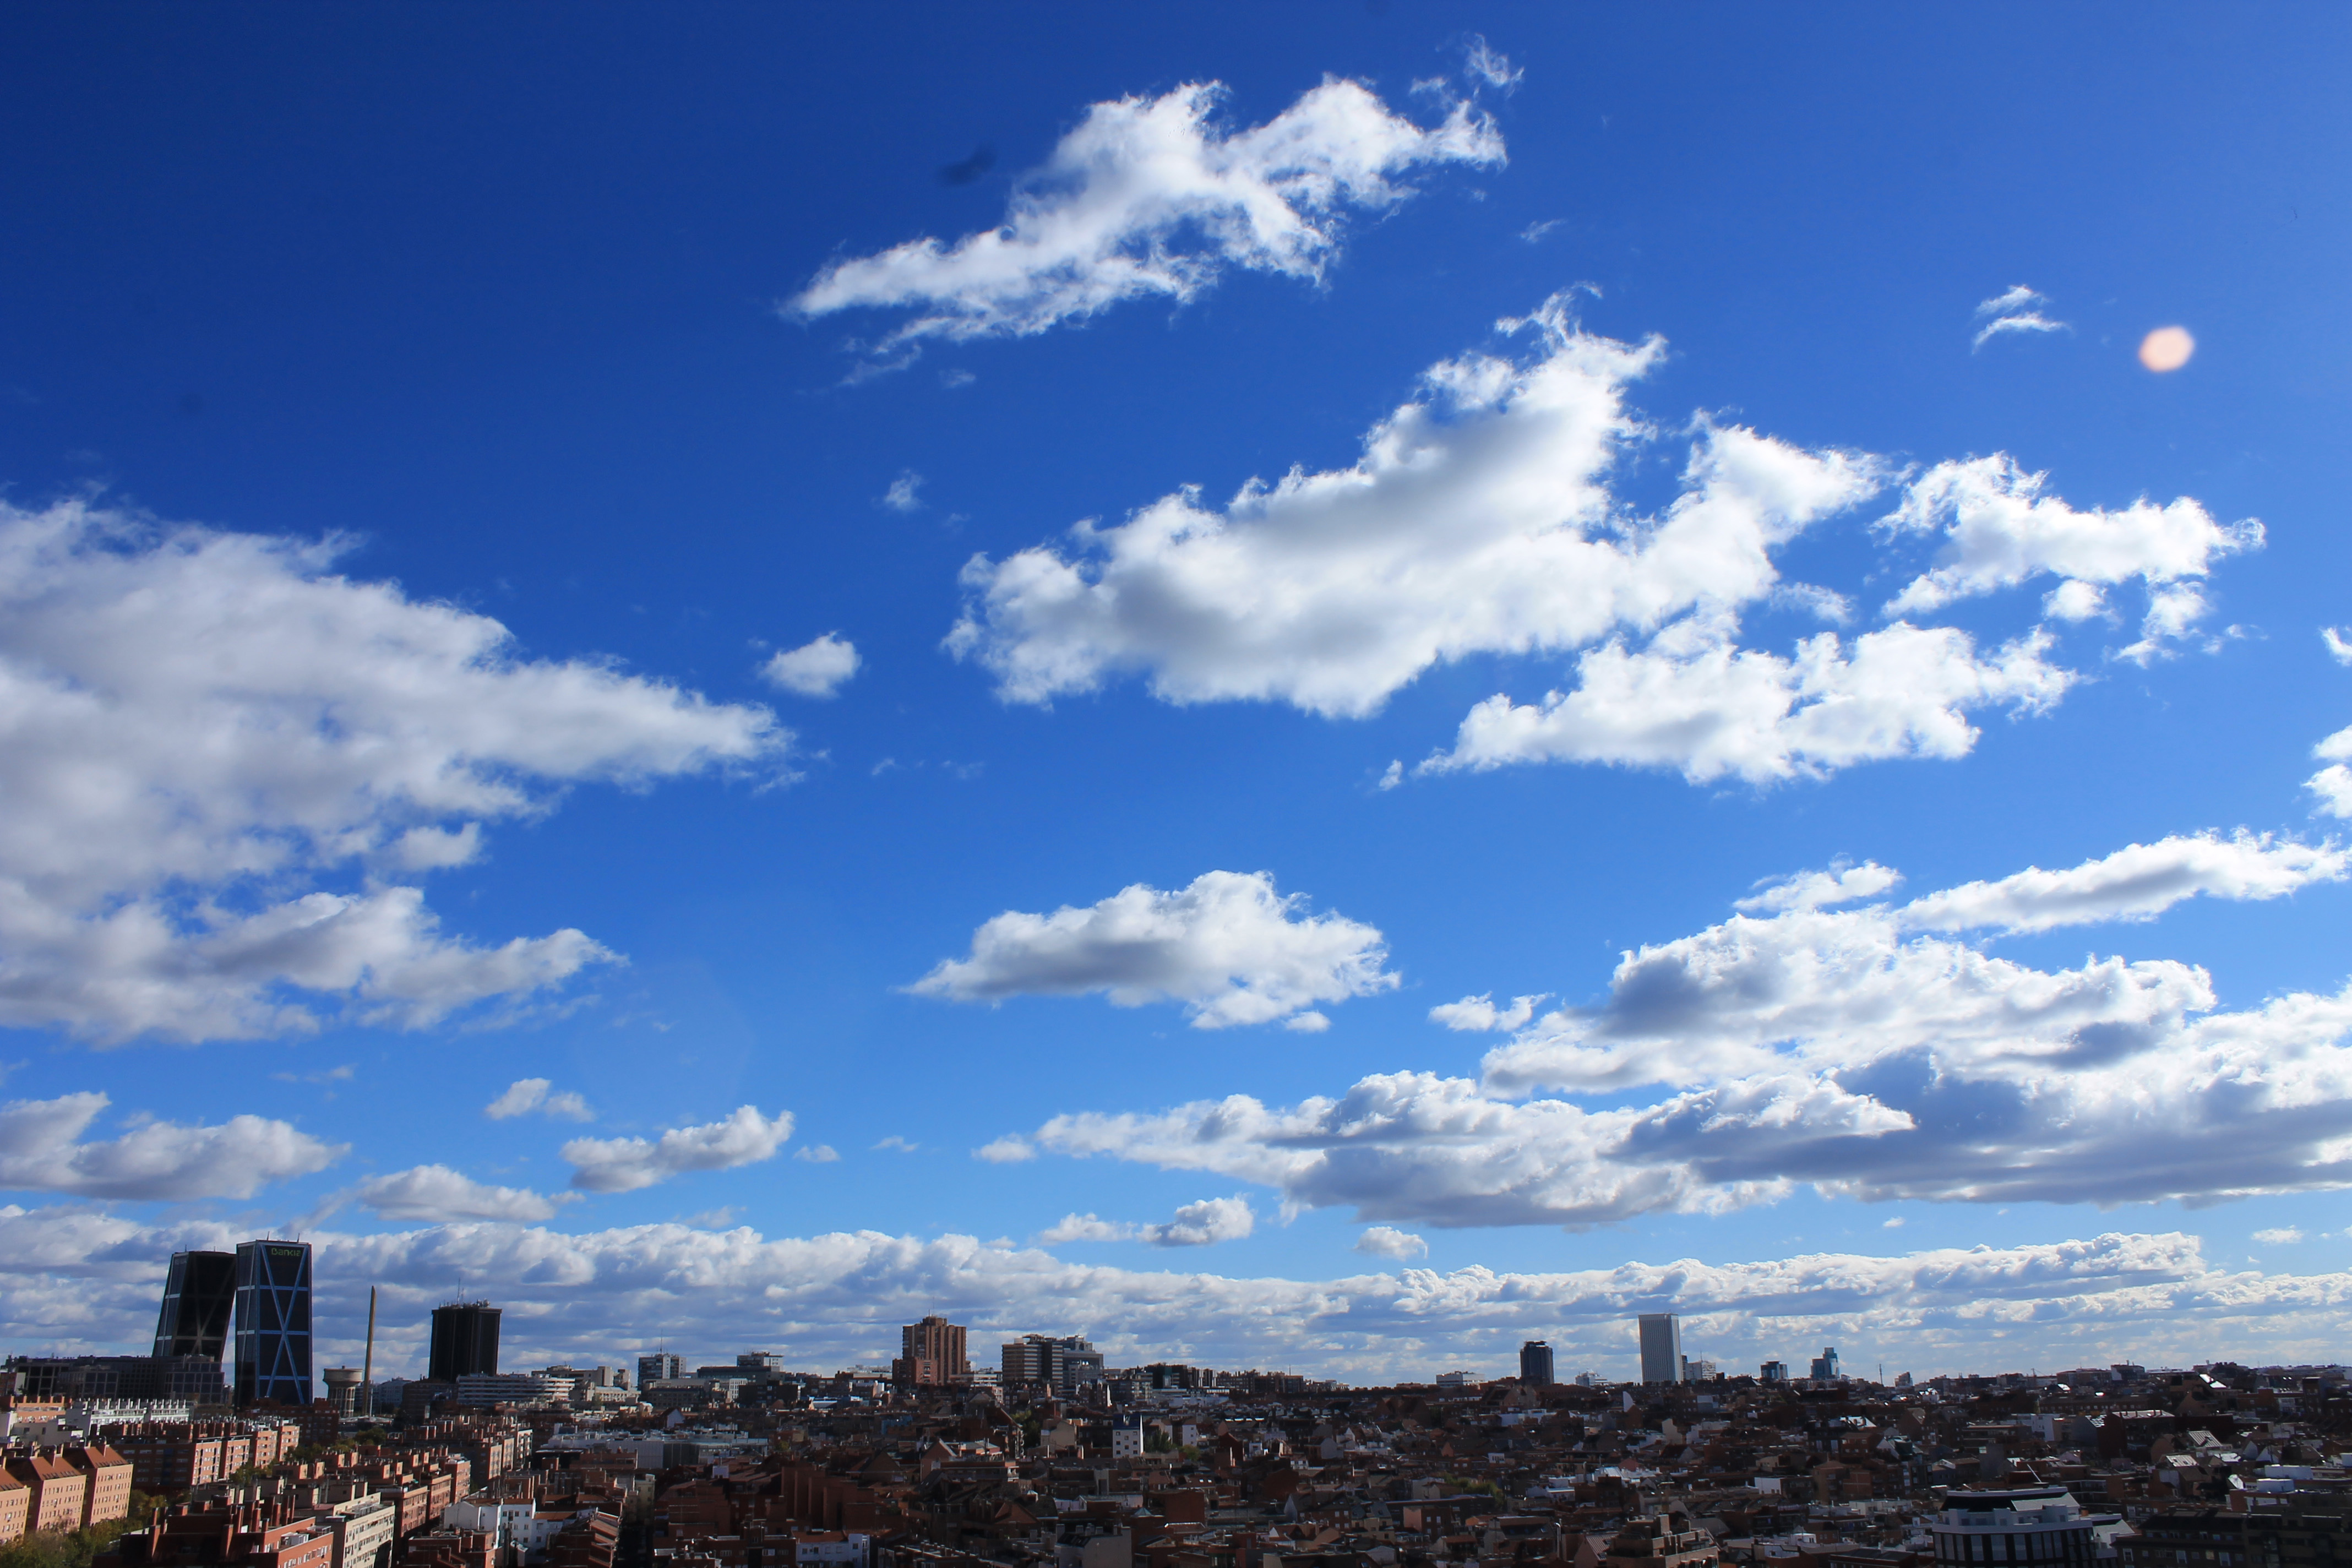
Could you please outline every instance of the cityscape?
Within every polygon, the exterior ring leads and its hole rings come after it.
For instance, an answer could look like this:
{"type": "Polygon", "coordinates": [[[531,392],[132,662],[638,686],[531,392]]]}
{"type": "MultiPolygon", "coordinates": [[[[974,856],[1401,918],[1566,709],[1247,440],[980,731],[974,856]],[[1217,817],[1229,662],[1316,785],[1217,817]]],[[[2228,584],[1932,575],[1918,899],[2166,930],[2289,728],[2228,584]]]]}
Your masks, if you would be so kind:
{"type": "Polygon", "coordinates": [[[889,1365],[804,1371],[773,1350],[709,1363],[657,1349],[628,1364],[501,1366],[501,1308],[485,1300],[435,1307],[422,1375],[375,1379],[369,1366],[312,1367],[311,1248],[268,1239],[171,1257],[149,1356],[10,1357],[0,1375],[0,1549],[42,1538],[80,1545],[93,1564],[341,1568],[980,1568],[983,1563],[1093,1568],[1373,1568],[1444,1563],[1783,1568],[1943,1568],[1964,1563],[2168,1565],[2326,1563],[2352,1495],[2352,1367],[2128,1366],[1885,1381],[1850,1374],[1829,1345],[1795,1378],[1780,1360],[1734,1373],[1685,1352],[1676,1314],[1638,1316],[1639,1376],[1560,1375],[1549,1343],[1528,1341],[1507,1376],[1456,1371],[1378,1387],[1163,1362],[1113,1367],[1086,1337],[1025,1333],[975,1363],[967,1328],[934,1314],[905,1326],[889,1365]]]}
{"type": "Polygon", "coordinates": [[[0,26],[0,1568],[2352,1568],[2352,5],[1675,0],[12,0],[0,26]]]}

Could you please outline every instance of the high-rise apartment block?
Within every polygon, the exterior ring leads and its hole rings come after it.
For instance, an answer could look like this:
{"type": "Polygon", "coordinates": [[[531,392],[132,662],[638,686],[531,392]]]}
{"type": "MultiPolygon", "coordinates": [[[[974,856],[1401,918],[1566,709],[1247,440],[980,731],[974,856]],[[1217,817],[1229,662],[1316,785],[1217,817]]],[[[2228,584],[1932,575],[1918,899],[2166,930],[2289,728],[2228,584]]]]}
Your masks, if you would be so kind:
{"type": "Polygon", "coordinates": [[[1539,1387],[1551,1385],[1555,1381],[1553,1354],[1547,1342],[1536,1341],[1523,1343],[1519,1355],[1520,1367],[1519,1377],[1522,1384],[1539,1387]]]}
{"type": "Polygon", "coordinates": [[[1002,1347],[1002,1383],[1007,1390],[1025,1385],[1042,1385],[1063,1396],[1072,1396],[1081,1385],[1103,1380],[1103,1356],[1084,1337],[1055,1337],[1032,1334],[1002,1347]]]}
{"type": "Polygon", "coordinates": [[[207,1251],[175,1252],[171,1260],[152,1353],[156,1358],[198,1356],[218,1362],[226,1358],[236,1289],[236,1257],[233,1253],[207,1251]]]}
{"type": "Polygon", "coordinates": [[[680,1356],[667,1352],[653,1352],[639,1357],[637,1363],[638,1387],[642,1390],[656,1382],[678,1379],[683,1373],[683,1364],[680,1356]]]}
{"type": "Polygon", "coordinates": [[[1641,1381],[1645,1384],[1670,1384],[1682,1382],[1683,1363],[1677,1316],[1670,1313],[1639,1314],[1638,1322],[1641,1370],[1641,1381]]]}
{"type": "Polygon", "coordinates": [[[235,1393],[240,1406],[265,1400],[299,1409],[311,1405],[311,1247],[306,1243],[278,1240],[257,1240],[239,1245],[236,1257],[235,1393]]]}
{"type": "Polygon", "coordinates": [[[937,1387],[961,1382],[968,1377],[970,1368],[966,1354],[966,1329],[935,1314],[902,1329],[902,1354],[892,1363],[892,1382],[903,1387],[937,1387]]]}
{"type": "Polygon", "coordinates": [[[486,1301],[448,1303],[433,1310],[427,1377],[435,1382],[456,1383],[460,1377],[497,1373],[501,1310],[486,1301]]]}

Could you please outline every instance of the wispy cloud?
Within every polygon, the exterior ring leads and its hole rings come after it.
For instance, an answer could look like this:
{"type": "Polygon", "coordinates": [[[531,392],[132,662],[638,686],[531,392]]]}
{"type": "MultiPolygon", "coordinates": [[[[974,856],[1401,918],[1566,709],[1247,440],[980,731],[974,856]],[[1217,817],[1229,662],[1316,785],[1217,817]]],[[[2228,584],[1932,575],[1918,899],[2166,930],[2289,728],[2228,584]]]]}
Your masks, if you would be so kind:
{"type": "Polygon", "coordinates": [[[2023,285],[2016,285],[2001,294],[1979,302],[1974,313],[1982,323],[1972,341],[1972,352],[1979,350],[1995,336],[2014,333],[2042,333],[2073,330],[2069,323],[2042,315],[2040,308],[2051,303],[2045,296],[2023,285]]]}

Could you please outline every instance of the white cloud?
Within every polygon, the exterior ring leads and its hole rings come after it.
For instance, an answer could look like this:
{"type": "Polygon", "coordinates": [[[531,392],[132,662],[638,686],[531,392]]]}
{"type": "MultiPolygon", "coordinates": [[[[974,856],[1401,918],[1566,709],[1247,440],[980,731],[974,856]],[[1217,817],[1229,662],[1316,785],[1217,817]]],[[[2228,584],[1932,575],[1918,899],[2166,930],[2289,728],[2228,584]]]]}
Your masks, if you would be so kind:
{"type": "Polygon", "coordinates": [[[1515,66],[1509,58],[1492,48],[1482,35],[1470,35],[1465,49],[1465,73],[1473,84],[1508,92],[1516,89],[1524,77],[1524,69],[1515,66]]]}
{"type": "Polygon", "coordinates": [[[1899,873],[1871,861],[1856,866],[1838,865],[1828,870],[1806,872],[1758,884],[1760,891],[1735,902],[1735,909],[1748,913],[1824,908],[1874,897],[1901,881],[1899,873]]]}
{"type": "Polygon", "coordinates": [[[2313,749],[2315,757],[2332,763],[2308,779],[2305,787],[2321,797],[2316,810],[2341,818],[2352,818],[2352,726],[2325,739],[2313,749]]]}
{"type": "Polygon", "coordinates": [[[2179,901],[2200,894],[2229,900],[2270,900],[2313,883],[2343,880],[2352,856],[2332,844],[2314,847],[2242,832],[2228,839],[2212,833],[2171,837],[2151,845],[2136,845],[2060,872],[2032,868],[1993,882],[1977,881],[1920,898],[1898,911],[1908,929],[1944,931],[1994,928],[2009,931],[2040,931],[2065,925],[2151,919],[2179,901]]]}
{"type": "Polygon", "coordinates": [[[351,1196],[393,1222],[472,1220],[538,1221],[552,1217],[557,1211],[557,1202],[530,1190],[482,1184],[437,1163],[371,1178],[360,1183],[351,1196]]]}
{"type": "Polygon", "coordinates": [[[820,1144],[802,1147],[794,1152],[794,1158],[812,1163],[835,1163],[840,1159],[838,1152],[830,1145],[820,1144]]]}
{"type": "Polygon", "coordinates": [[[918,1151],[919,1145],[899,1135],[887,1135],[871,1146],[875,1152],[888,1150],[903,1152],[913,1152],[918,1151]]]}
{"type": "Polygon", "coordinates": [[[1270,1022],[1299,1015],[1313,1004],[1341,1001],[1395,986],[1399,977],[1381,969],[1387,953],[1378,929],[1332,913],[1306,915],[1301,895],[1279,895],[1270,874],[1210,871],[1172,893],[1136,883],[1087,909],[1066,906],[1048,915],[1007,910],[977,929],[969,958],[943,961],[908,990],[961,1002],[997,1002],[1018,995],[1106,994],[1115,1005],[1132,1006],[1170,1000],[1183,1003],[1196,1028],[1270,1022]]]}
{"type": "Polygon", "coordinates": [[[1586,644],[1622,626],[1652,628],[1697,605],[1734,605],[1768,594],[1778,580],[1769,552],[1815,521],[1850,508],[1880,488],[1881,465],[1858,454],[1803,451],[1735,426],[1697,426],[1680,497],[1658,520],[1628,519],[1608,489],[1606,474],[1643,427],[1623,406],[1623,387],[1663,356],[1663,342],[1633,345],[1581,332],[1558,298],[1517,327],[1538,330],[1544,348],[1526,363],[1475,354],[1432,367],[1422,399],[1402,405],[1367,435],[1363,458],[1344,470],[1289,473],[1271,488],[1254,481],[1223,509],[1204,508],[1191,489],[1164,498],[1112,528],[1080,523],[1066,552],[1037,545],[998,563],[976,556],[963,573],[970,599],[948,646],[990,668],[1004,699],[1033,703],[1094,689],[1119,671],[1145,671],[1157,696],[1172,702],[1276,699],[1327,716],[1364,716],[1430,666],[1475,654],[1551,652],[1586,644]]]}
{"type": "Polygon", "coordinates": [[[516,1080],[484,1108],[484,1114],[493,1120],[507,1120],[536,1112],[549,1117],[581,1121],[593,1121],[593,1112],[583,1097],[574,1091],[551,1091],[551,1080],[537,1078],[516,1080]]]}
{"type": "MultiPolygon", "coordinates": [[[[2151,605],[2141,643],[2125,655],[2145,660],[2167,639],[2179,639],[2207,609],[2197,584],[2223,556],[2262,547],[2264,536],[2259,521],[2221,525],[2195,500],[2182,497],[2160,508],[2144,499],[2119,511],[2075,509],[2043,491],[2047,474],[2025,472],[2011,457],[1996,456],[1938,463],[1907,486],[1901,505],[1878,525],[1891,536],[1937,535],[1944,541],[1938,563],[1915,579],[1885,607],[1889,616],[1929,612],[1960,598],[2015,586],[2045,574],[2099,587],[2138,578],[2150,588],[2151,605]]],[[[2078,593],[2067,605],[2080,608],[2090,602],[2078,593]]]]}
{"type": "Polygon", "coordinates": [[[1377,1226],[1366,1228],[1353,1247],[1359,1253],[1403,1260],[1426,1255],[1428,1248],[1425,1240],[1417,1235],[1391,1226],[1377,1226]]]}
{"type": "Polygon", "coordinates": [[[924,480],[922,475],[912,470],[903,470],[892,482],[877,503],[887,509],[902,513],[909,513],[923,509],[924,503],[918,493],[924,480]]]}
{"type": "MultiPolygon", "coordinates": [[[[2077,969],[2042,971],[1934,932],[1962,930],[2040,931],[2089,921],[2142,919],[2192,895],[2263,900],[2346,874],[2341,850],[2207,834],[2137,846],[2076,868],[1948,889],[1900,906],[1822,907],[1856,892],[1797,879],[1779,909],[1625,954],[1601,1002],[1537,1017],[1486,1057],[1484,1081],[1404,1071],[1367,1076],[1342,1093],[1276,1108],[1239,1094],[1150,1113],[1066,1113],[1024,1137],[1023,1147],[1237,1177],[1275,1190],[1289,1210],[1347,1205],[1360,1221],[1590,1226],[1659,1212],[1719,1213],[1776,1200],[1801,1187],[1871,1201],[2210,1202],[2252,1194],[2352,1186],[2352,984],[2336,994],[2283,994],[2244,1011],[2221,1009],[2204,971],[2179,962],[2089,958],[2077,969]]],[[[1877,867],[1855,886],[1891,887],[1894,875],[1877,867]]]]}
{"type": "MultiPolygon", "coordinates": [[[[1233,1278],[1200,1270],[1127,1269],[961,1235],[911,1237],[866,1232],[793,1237],[656,1224],[572,1234],[515,1224],[469,1223],[361,1236],[315,1230],[321,1355],[357,1355],[370,1282],[382,1285],[376,1366],[422,1374],[429,1309],[458,1293],[497,1293],[516,1364],[611,1356],[612,1324],[689,1343],[790,1342],[813,1365],[865,1360],[874,1324],[944,1311],[980,1341],[1027,1331],[1085,1332],[1123,1364],[1182,1354],[1208,1365],[1279,1365],[1364,1384],[1440,1358],[1503,1370],[1525,1338],[1548,1338],[1559,1355],[1629,1375],[1633,1357],[1626,1320],[1636,1311],[1675,1310],[1726,1360],[1784,1355],[1790,1343],[1868,1344],[1919,1372],[2109,1363],[2129,1347],[2150,1363],[2190,1364],[2227,1342],[2242,1359],[2294,1363],[2334,1359],[2352,1324],[2352,1280],[2338,1271],[2300,1276],[2218,1267],[2193,1236],[2116,1234],[2050,1243],[1926,1250],[1891,1257],[1816,1252],[1730,1264],[1665,1258],[1556,1273],[1413,1268],[1331,1279],[1233,1278]]],[[[177,1247],[228,1246],[252,1233],[209,1222],[154,1227],[89,1208],[0,1209],[0,1337],[64,1351],[144,1344],[167,1257],[177,1247]]]]}
{"type": "Polygon", "coordinates": [[[2305,1232],[2294,1227],[2259,1229],[2252,1233],[2252,1238],[2257,1242],[2265,1245],[2287,1245],[2299,1243],[2305,1239],[2305,1232]]]}
{"type": "Polygon", "coordinates": [[[803,646],[774,654],[761,668],[761,676],[772,685],[799,695],[829,700],[858,670],[861,661],[854,644],[829,631],[803,646]]]}
{"type": "Polygon", "coordinates": [[[1317,280],[1341,247],[1348,211],[1389,208],[1411,194],[1396,178],[1423,164],[1502,162],[1503,142],[1489,119],[1468,104],[1454,104],[1444,123],[1427,130],[1394,114],[1358,82],[1328,79],[1265,125],[1229,132],[1212,120],[1224,89],[1218,83],[1187,83],[1156,98],[1133,96],[1091,106],[1042,168],[1019,181],[1003,221],[947,246],[929,237],[826,267],[787,308],[805,319],[860,307],[914,310],[874,349],[882,359],[929,338],[957,340],[1037,333],[1132,299],[1157,296],[1188,301],[1232,266],[1317,280]]]}
{"type": "Polygon", "coordinates": [[[48,1192],[106,1199],[185,1201],[209,1197],[247,1198],[271,1183],[313,1173],[348,1152],[348,1145],[328,1144],[283,1121],[242,1114],[213,1127],[147,1121],[110,1142],[82,1142],[84,1132],[110,1102],[106,1093],[89,1091],[46,1100],[18,1100],[0,1108],[0,1190],[48,1192]]]}
{"type": "Polygon", "coordinates": [[[2105,592],[2097,584],[2069,578],[2043,597],[2043,614],[2046,618],[2067,623],[2081,622],[2110,614],[2105,592]]]}
{"type": "Polygon", "coordinates": [[[60,1027],[89,1039],[250,1037],[316,1029],[328,1016],[390,1026],[423,1026],[493,998],[513,1005],[614,955],[575,930],[482,948],[443,934],[418,889],[361,879],[474,860],[483,823],[546,814],[572,782],[636,783],[775,759],[790,740],[764,709],[728,706],[589,660],[523,660],[498,621],[331,573],[347,541],[311,542],[166,525],[69,500],[34,512],[0,505],[0,1026],[60,1027]]]}
{"type": "Polygon", "coordinates": [[[2339,664],[2352,666],[2352,627],[2342,628],[2331,626],[2322,628],[2320,635],[2332,658],[2339,664]]]}
{"type": "Polygon", "coordinates": [[[1034,1238],[1041,1245],[1057,1245],[1071,1242],[1112,1242],[1137,1241],[1161,1247],[1200,1246],[1248,1237],[1254,1231],[1255,1216],[1244,1196],[1202,1200],[1180,1206],[1170,1221],[1153,1224],[1105,1221],[1093,1213],[1068,1215],[1034,1238]]]}
{"type": "Polygon", "coordinates": [[[2046,659],[2050,639],[2037,632],[1980,657],[1969,635],[1950,627],[1919,628],[1904,622],[1854,637],[1850,655],[1835,632],[1799,640],[1794,659],[1736,647],[1732,627],[1695,619],[1679,622],[1636,653],[1615,641],[1580,656],[1578,689],[1525,706],[1499,694],[1475,706],[1463,722],[1453,748],[1423,763],[1421,772],[1482,771],[1513,764],[1560,761],[1675,768],[1695,784],[1731,775],[1753,784],[1822,775],[1864,762],[1904,757],[1957,758],[1971,750],[1979,734],[1965,714],[1993,704],[2028,714],[2053,707],[2076,678],[2046,659]]]}
{"type": "Polygon", "coordinates": [[[641,1138],[573,1140],[562,1145],[562,1156],[575,1167],[571,1185],[586,1192],[609,1193],[638,1190],[688,1173],[731,1169],[772,1158],[790,1135],[794,1120],[789,1110],[766,1119],[752,1105],[744,1105],[721,1121],[669,1130],[656,1142],[641,1138]]]}
{"type": "Polygon", "coordinates": [[[1469,1032],[1514,1030],[1524,1026],[1532,1016],[1535,1005],[1545,999],[1547,993],[1517,996],[1507,1009],[1496,1007],[1490,992],[1451,1003],[1433,1005],[1427,1016],[1453,1030],[1469,1032]]]}
{"type": "Polygon", "coordinates": [[[2024,285],[2015,286],[2000,295],[1979,303],[1974,314],[1982,323],[1971,343],[1973,353],[1995,336],[2012,333],[2042,333],[2072,330],[2070,324],[2041,315],[2039,308],[2050,304],[2048,298],[2024,285]]]}
{"type": "Polygon", "coordinates": [[[973,1151],[975,1157],[992,1163],[1013,1163],[1025,1162],[1035,1159],[1037,1152],[1034,1145],[1017,1135],[1004,1135],[973,1151]]]}

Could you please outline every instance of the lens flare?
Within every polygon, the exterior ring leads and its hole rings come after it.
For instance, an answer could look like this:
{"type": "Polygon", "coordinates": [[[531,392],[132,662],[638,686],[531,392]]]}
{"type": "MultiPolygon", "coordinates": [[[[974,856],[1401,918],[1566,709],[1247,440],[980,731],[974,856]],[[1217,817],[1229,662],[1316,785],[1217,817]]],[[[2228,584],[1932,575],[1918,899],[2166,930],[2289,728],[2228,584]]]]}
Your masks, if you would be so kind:
{"type": "Polygon", "coordinates": [[[2194,339],[2185,328],[2175,325],[2158,328],[2147,333],[2139,348],[2138,356],[2144,366],[2152,372],[2166,373],[2177,370],[2188,363],[2195,350],[2194,339]]]}

